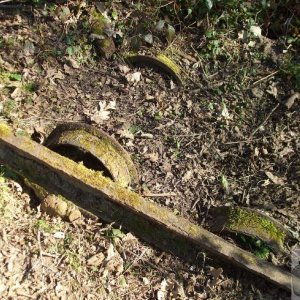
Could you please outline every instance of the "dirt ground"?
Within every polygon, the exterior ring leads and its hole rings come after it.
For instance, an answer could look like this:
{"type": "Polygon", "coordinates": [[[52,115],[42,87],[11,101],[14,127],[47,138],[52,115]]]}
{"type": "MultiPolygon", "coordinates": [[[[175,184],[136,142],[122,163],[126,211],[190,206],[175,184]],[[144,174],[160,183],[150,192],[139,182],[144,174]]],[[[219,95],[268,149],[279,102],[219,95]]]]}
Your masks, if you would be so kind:
{"type": "MultiPolygon", "coordinates": [[[[121,24],[123,42],[110,59],[99,58],[89,38],[89,24],[92,5],[87,5],[77,10],[71,4],[43,7],[29,11],[22,9],[0,10],[0,120],[6,122],[21,134],[31,135],[37,131],[42,140],[59,122],[84,122],[100,128],[116,138],[131,155],[140,175],[137,192],[154,195],[148,198],[209,229],[210,209],[221,205],[238,205],[261,210],[278,220],[299,240],[300,164],[300,101],[296,101],[288,110],[285,101],[298,91],[294,80],[281,72],[279,66],[294,49],[287,50],[281,40],[262,37],[241,38],[241,29],[213,38],[203,34],[204,29],[215,32],[214,21],[207,20],[198,25],[183,28],[168,45],[153,30],[154,42],[140,45],[139,53],[150,54],[164,51],[181,67],[184,81],[183,87],[177,86],[170,77],[154,68],[131,66],[124,61],[124,53],[130,51],[133,37],[137,35],[136,28],[147,14],[128,2],[114,2],[107,12],[116,11],[119,19],[114,24],[121,24]],[[222,44],[214,43],[219,38],[222,44]]],[[[131,234],[107,224],[86,219],[80,224],[72,224],[42,213],[32,192],[7,176],[3,167],[0,202],[0,299],[274,299],[288,299],[290,295],[244,271],[214,260],[205,254],[202,265],[189,264],[169,254],[160,252],[157,247],[146,245],[131,234]]],[[[272,255],[268,259],[276,264],[276,256],[272,255]]],[[[281,263],[289,267],[289,257],[281,263]]],[[[233,242],[232,237],[224,237],[233,242]]]]}

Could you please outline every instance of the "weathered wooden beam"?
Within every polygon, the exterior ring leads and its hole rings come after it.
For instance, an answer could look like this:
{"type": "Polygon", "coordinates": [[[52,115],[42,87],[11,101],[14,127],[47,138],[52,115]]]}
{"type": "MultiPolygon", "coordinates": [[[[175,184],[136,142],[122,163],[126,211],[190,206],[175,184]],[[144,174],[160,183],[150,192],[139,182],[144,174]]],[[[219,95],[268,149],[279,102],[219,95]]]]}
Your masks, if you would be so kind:
{"type": "Polygon", "coordinates": [[[187,258],[187,252],[192,259],[196,253],[204,250],[215,256],[248,270],[286,290],[291,290],[291,273],[276,267],[272,264],[259,259],[254,255],[227,242],[221,238],[181,217],[174,214],[169,210],[154,203],[102,176],[100,172],[90,170],[81,165],[74,162],[25,137],[16,137],[7,125],[0,124],[0,162],[8,166],[25,177],[42,186],[52,193],[60,194],[71,200],[80,207],[87,210],[108,222],[116,222],[146,241],[154,244],[158,247],[167,250],[183,257],[187,258]]]}

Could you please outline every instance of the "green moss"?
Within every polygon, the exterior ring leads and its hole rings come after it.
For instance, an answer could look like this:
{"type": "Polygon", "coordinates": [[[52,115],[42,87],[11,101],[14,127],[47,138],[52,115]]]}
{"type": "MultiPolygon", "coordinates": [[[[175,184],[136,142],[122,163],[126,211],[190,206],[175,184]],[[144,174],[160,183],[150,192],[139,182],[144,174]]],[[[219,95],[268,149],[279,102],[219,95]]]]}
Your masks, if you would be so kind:
{"type": "Polygon", "coordinates": [[[38,198],[38,199],[43,200],[46,196],[47,198],[48,193],[44,188],[39,185],[32,182],[26,178],[25,177],[24,182],[25,184],[33,190],[35,194],[38,198]]]}
{"type": "Polygon", "coordinates": [[[11,129],[10,128],[7,124],[3,123],[0,123],[0,135],[3,136],[7,136],[11,133],[11,129]]]}
{"type": "Polygon", "coordinates": [[[107,23],[107,19],[100,13],[99,14],[95,8],[92,12],[91,30],[92,33],[95,34],[99,35],[103,35],[105,27],[107,23]]]}
{"type": "Polygon", "coordinates": [[[158,54],[156,58],[161,61],[161,62],[165,64],[170,68],[178,75],[181,73],[181,70],[179,66],[172,60],[163,54],[158,54]]]}
{"type": "Polygon", "coordinates": [[[277,243],[282,248],[286,235],[286,233],[273,222],[268,218],[251,211],[239,208],[240,207],[230,207],[228,217],[229,224],[228,225],[229,229],[235,231],[239,231],[256,233],[258,237],[259,237],[265,240],[272,240],[277,243]]]}
{"type": "Polygon", "coordinates": [[[112,43],[110,39],[104,39],[100,41],[101,47],[103,50],[107,49],[111,47],[112,43]]]}
{"type": "Polygon", "coordinates": [[[101,138],[90,137],[92,136],[84,130],[75,130],[73,131],[65,131],[59,139],[59,143],[63,144],[67,144],[71,141],[76,141],[77,145],[80,145],[81,148],[91,153],[100,160],[108,170],[112,176],[114,180],[122,186],[127,186],[136,179],[136,171],[131,169],[129,165],[129,161],[130,159],[125,156],[123,152],[114,145],[110,139],[105,137],[101,138]]]}

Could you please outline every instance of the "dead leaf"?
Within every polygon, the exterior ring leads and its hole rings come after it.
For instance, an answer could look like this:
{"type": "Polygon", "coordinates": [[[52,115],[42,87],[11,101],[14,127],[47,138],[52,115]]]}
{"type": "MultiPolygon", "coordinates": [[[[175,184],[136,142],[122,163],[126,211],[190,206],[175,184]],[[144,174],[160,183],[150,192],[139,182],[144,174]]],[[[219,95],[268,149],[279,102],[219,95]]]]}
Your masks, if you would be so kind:
{"type": "Polygon", "coordinates": [[[160,289],[157,292],[157,299],[160,300],[164,300],[166,295],[167,287],[168,284],[167,283],[166,279],[163,279],[163,280],[160,285],[160,289]]]}
{"type": "Polygon", "coordinates": [[[257,37],[261,37],[262,33],[262,31],[260,27],[258,26],[253,26],[255,25],[251,26],[249,31],[255,36],[257,37]]]}
{"type": "Polygon", "coordinates": [[[145,277],[142,277],[143,284],[145,285],[149,285],[150,283],[149,279],[145,277]]]}
{"type": "Polygon", "coordinates": [[[91,121],[92,121],[98,124],[102,124],[102,123],[110,118],[110,111],[116,109],[116,103],[114,99],[107,104],[106,101],[99,101],[99,107],[95,109],[93,114],[91,117],[91,121]]]}
{"type": "Polygon", "coordinates": [[[159,154],[156,152],[154,153],[149,153],[145,154],[145,158],[149,159],[151,162],[157,162],[159,158],[159,154]]]}
{"type": "Polygon", "coordinates": [[[223,273],[223,269],[221,268],[214,268],[211,272],[211,276],[212,274],[213,278],[209,285],[212,287],[216,285],[218,283],[220,275],[223,273]]]}
{"type": "Polygon", "coordinates": [[[115,250],[113,244],[110,244],[110,245],[107,251],[107,256],[103,263],[104,264],[104,268],[102,271],[102,276],[103,278],[107,277],[109,273],[116,273],[116,275],[118,275],[122,273],[124,269],[124,262],[122,258],[118,252],[116,251],[115,250]]]}
{"type": "Polygon", "coordinates": [[[135,72],[133,73],[129,73],[125,76],[128,82],[133,82],[135,84],[141,80],[141,72],[135,72]]]}
{"type": "Polygon", "coordinates": [[[183,183],[184,182],[188,182],[192,177],[194,172],[193,170],[188,170],[182,178],[183,183]]]}
{"type": "Polygon", "coordinates": [[[124,65],[120,65],[118,66],[120,71],[124,74],[126,74],[131,70],[128,66],[124,65]]]}
{"type": "Polygon", "coordinates": [[[289,147],[285,147],[282,151],[279,152],[279,155],[281,158],[289,154],[290,153],[294,153],[294,150],[293,149],[289,147]]]}
{"type": "Polygon", "coordinates": [[[124,124],[121,129],[117,130],[117,134],[118,134],[122,137],[132,140],[134,140],[134,134],[128,129],[130,129],[130,125],[128,124],[124,124]]]}
{"type": "Polygon", "coordinates": [[[284,183],[283,179],[279,177],[274,175],[270,172],[269,171],[265,171],[266,176],[275,184],[279,185],[283,185],[284,183]]]}
{"type": "Polygon", "coordinates": [[[104,260],[105,259],[105,255],[101,252],[99,253],[98,253],[92,256],[87,260],[87,264],[91,266],[100,266],[104,260]]]}
{"type": "Polygon", "coordinates": [[[67,63],[67,64],[75,69],[81,68],[80,67],[77,61],[74,59],[70,57],[66,57],[65,59],[67,63]]]}
{"type": "Polygon", "coordinates": [[[278,92],[276,86],[272,85],[271,85],[267,91],[267,93],[270,93],[268,94],[275,96],[273,97],[277,98],[278,92]]]}
{"type": "Polygon", "coordinates": [[[295,93],[292,95],[286,100],[285,105],[288,108],[286,109],[290,109],[293,105],[295,101],[295,100],[300,99],[300,93],[295,93]]]}

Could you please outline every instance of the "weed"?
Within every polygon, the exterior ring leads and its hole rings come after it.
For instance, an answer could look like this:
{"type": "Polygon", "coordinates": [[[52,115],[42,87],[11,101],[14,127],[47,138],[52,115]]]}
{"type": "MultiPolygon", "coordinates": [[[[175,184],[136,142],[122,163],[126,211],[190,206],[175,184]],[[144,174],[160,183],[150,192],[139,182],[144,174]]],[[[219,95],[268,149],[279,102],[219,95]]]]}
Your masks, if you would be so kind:
{"type": "Polygon", "coordinates": [[[237,237],[238,241],[241,242],[242,245],[248,249],[249,249],[258,257],[262,259],[268,259],[269,256],[271,251],[270,247],[264,242],[259,239],[245,235],[242,234],[238,234],[237,237]]]}
{"type": "Polygon", "coordinates": [[[3,105],[3,114],[7,116],[14,110],[16,106],[16,102],[14,100],[8,99],[10,100],[6,100],[3,105]]]}
{"type": "Polygon", "coordinates": [[[0,177],[0,214],[1,218],[6,219],[10,219],[12,216],[12,209],[9,205],[12,197],[9,192],[9,188],[8,188],[6,180],[3,176],[3,174],[1,174],[0,177]]]}
{"type": "Polygon", "coordinates": [[[137,134],[136,133],[142,130],[141,129],[140,127],[136,125],[133,125],[129,127],[128,131],[133,134],[137,134]]]}
{"type": "Polygon", "coordinates": [[[297,89],[299,89],[300,87],[300,59],[296,57],[290,55],[286,57],[286,58],[283,62],[280,67],[281,73],[283,75],[289,80],[293,81],[294,82],[297,89]]]}
{"type": "Polygon", "coordinates": [[[116,244],[123,238],[125,237],[125,234],[120,230],[122,229],[116,228],[111,228],[107,230],[105,234],[106,237],[112,240],[113,243],[116,244]]]}
{"type": "Polygon", "coordinates": [[[80,272],[81,268],[81,261],[78,254],[73,251],[69,250],[68,249],[65,253],[67,260],[68,264],[77,272],[80,272]]]}
{"type": "Polygon", "coordinates": [[[50,224],[45,220],[43,219],[39,219],[36,223],[36,227],[39,228],[37,229],[46,233],[50,233],[52,232],[52,228],[50,224]]]}
{"type": "Polygon", "coordinates": [[[8,73],[8,78],[13,81],[21,81],[22,79],[22,75],[17,73],[10,73],[9,75],[8,73]]]}
{"type": "Polygon", "coordinates": [[[28,82],[30,83],[26,83],[23,87],[23,89],[27,92],[33,93],[37,91],[37,85],[33,82],[28,82]]]}
{"type": "Polygon", "coordinates": [[[154,115],[154,119],[158,121],[162,120],[163,114],[160,110],[158,113],[157,111],[154,115]]]}

